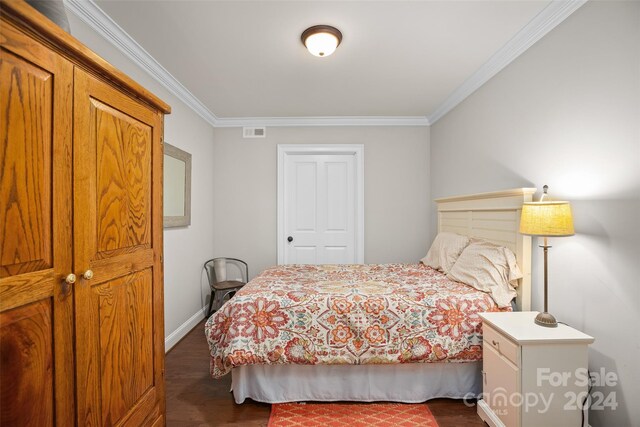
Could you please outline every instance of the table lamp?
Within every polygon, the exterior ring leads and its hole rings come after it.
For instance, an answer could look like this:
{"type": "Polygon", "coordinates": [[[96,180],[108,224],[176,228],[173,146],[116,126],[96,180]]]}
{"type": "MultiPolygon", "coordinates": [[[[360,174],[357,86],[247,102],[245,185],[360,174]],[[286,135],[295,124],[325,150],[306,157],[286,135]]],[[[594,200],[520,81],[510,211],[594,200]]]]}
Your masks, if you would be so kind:
{"type": "Polygon", "coordinates": [[[547,241],[548,237],[562,237],[574,235],[574,229],[570,204],[566,201],[551,201],[545,200],[549,186],[543,186],[543,194],[539,202],[526,202],[523,204],[520,222],[520,233],[525,235],[534,236],[540,236],[544,237],[544,244],[539,246],[543,248],[544,258],[544,312],[538,314],[535,320],[536,324],[547,327],[557,327],[557,322],[554,316],[548,312],[548,276],[547,259],[549,246],[547,241]]]}

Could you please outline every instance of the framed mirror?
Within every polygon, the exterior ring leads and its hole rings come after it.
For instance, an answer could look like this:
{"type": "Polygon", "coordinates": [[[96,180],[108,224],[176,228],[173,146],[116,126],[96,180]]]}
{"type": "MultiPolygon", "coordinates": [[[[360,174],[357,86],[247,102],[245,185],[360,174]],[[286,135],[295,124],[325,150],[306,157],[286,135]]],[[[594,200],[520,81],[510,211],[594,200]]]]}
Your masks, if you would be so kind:
{"type": "Polygon", "coordinates": [[[192,158],[191,154],[180,149],[165,142],[164,145],[164,164],[163,211],[164,218],[163,222],[164,228],[189,226],[191,221],[191,166],[192,158]]]}

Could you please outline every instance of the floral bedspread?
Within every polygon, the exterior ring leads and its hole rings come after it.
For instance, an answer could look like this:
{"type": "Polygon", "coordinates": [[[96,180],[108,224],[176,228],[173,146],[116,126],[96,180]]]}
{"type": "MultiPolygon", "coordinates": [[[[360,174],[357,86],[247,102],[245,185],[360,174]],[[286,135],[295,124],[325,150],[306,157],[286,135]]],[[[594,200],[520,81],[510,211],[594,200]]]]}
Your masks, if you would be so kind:
{"type": "Polygon", "coordinates": [[[251,281],[207,321],[205,330],[210,349],[212,377],[221,377],[237,366],[255,364],[377,364],[435,362],[461,362],[482,360],[481,320],[477,313],[500,310],[489,295],[448,279],[442,273],[420,264],[368,265],[289,265],[270,268],[251,281]]]}

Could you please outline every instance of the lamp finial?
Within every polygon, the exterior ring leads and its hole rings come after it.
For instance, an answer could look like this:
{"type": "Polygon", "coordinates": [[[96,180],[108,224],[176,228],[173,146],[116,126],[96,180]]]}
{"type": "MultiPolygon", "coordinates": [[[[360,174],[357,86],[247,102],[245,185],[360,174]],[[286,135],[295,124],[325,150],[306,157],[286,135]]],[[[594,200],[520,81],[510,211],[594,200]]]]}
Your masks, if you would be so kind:
{"type": "Polygon", "coordinates": [[[544,185],[543,188],[543,194],[541,196],[540,201],[546,200],[545,199],[548,195],[548,185],[544,185]]]}

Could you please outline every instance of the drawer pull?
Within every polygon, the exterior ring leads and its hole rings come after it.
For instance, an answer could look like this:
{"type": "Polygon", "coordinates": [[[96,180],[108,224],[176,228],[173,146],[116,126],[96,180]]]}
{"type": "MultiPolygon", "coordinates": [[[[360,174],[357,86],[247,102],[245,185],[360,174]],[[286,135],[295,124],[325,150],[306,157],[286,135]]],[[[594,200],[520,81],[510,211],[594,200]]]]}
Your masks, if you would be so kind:
{"type": "Polygon", "coordinates": [[[485,327],[483,331],[483,340],[485,344],[501,356],[503,356],[516,366],[520,365],[519,356],[519,346],[495,330],[489,327],[485,323],[485,327]]]}

